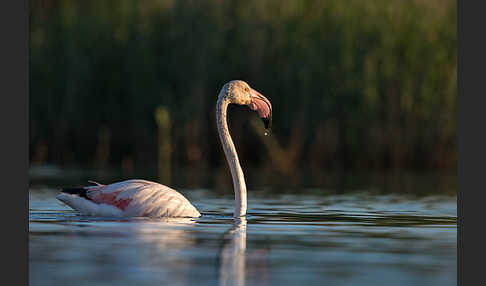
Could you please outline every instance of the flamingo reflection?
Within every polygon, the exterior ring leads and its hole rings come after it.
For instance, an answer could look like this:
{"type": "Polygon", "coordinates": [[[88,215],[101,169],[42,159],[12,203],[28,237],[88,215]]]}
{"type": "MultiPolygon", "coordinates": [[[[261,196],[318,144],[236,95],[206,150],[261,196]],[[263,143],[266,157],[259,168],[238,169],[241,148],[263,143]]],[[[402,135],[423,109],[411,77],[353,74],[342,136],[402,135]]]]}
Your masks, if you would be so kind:
{"type": "Polygon", "coordinates": [[[219,279],[220,285],[236,285],[241,286],[245,285],[245,270],[246,248],[246,231],[247,221],[245,217],[234,218],[233,227],[226,232],[224,236],[224,244],[220,252],[219,279]]]}

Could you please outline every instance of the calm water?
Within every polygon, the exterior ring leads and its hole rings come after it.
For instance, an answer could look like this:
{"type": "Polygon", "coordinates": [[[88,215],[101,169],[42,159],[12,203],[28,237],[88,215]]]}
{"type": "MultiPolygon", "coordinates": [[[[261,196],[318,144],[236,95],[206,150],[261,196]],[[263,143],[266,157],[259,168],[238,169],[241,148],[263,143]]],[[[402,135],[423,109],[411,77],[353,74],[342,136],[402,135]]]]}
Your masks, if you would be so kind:
{"type": "Polygon", "coordinates": [[[313,191],[281,195],[249,191],[249,214],[246,221],[234,222],[231,217],[233,209],[233,197],[206,190],[180,190],[204,215],[199,219],[151,219],[147,218],[117,219],[82,216],[56,200],[54,189],[30,189],[29,233],[29,267],[30,285],[299,285],[391,285],[456,285],[456,216],[456,196],[431,196],[413,197],[394,195],[370,195],[366,193],[353,193],[341,195],[328,195],[313,191]]]}

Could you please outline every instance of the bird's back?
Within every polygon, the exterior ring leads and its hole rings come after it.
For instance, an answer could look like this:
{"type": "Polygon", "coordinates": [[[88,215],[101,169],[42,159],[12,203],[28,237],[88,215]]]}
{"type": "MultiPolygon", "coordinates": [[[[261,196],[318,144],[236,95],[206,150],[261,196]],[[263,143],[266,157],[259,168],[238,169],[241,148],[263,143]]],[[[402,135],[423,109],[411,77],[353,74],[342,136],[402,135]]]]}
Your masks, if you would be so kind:
{"type": "Polygon", "coordinates": [[[100,185],[84,187],[85,193],[80,192],[74,193],[63,192],[58,195],[57,198],[71,207],[83,213],[91,215],[104,216],[131,217],[139,216],[156,217],[198,217],[201,215],[194,206],[180,193],[164,185],[149,181],[135,179],[137,180],[128,180],[107,185],[100,185]]]}

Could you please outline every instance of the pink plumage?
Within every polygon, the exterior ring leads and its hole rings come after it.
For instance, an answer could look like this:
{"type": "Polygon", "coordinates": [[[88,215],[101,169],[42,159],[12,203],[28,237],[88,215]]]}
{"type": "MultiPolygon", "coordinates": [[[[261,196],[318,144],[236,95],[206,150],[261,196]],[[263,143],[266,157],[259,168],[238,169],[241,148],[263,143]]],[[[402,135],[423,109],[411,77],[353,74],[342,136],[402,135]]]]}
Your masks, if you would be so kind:
{"type": "Polygon", "coordinates": [[[157,183],[144,180],[128,180],[106,185],[101,184],[94,186],[89,186],[82,188],[85,192],[84,196],[63,192],[57,195],[57,199],[65,203],[71,207],[83,213],[91,215],[100,216],[131,217],[139,216],[160,217],[199,217],[200,213],[196,209],[183,195],[168,187],[157,183]]]}

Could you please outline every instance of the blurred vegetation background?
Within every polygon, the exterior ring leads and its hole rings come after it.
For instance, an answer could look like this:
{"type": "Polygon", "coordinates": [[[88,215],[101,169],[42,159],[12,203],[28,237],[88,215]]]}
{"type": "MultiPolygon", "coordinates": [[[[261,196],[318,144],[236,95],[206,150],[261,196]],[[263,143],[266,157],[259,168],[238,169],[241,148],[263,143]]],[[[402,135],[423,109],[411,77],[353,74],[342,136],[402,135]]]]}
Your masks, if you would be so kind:
{"type": "MultiPolygon", "coordinates": [[[[168,185],[188,187],[231,186],[231,177],[218,139],[215,121],[215,103],[221,86],[231,79],[243,79],[271,100],[273,107],[273,128],[270,136],[263,136],[264,128],[254,112],[242,107],[229,107],[229,125],[250,188],[264,187],[323,186],[330,182],[347,182],[345,174],[385,174],[388,179],[404,175],[411,173],[451,174],[446,189],[455,181],[456,155],[457,33],[456,1],[448,0],[347,0],[323,0],[169,1],[66,1],[40,0],[30,2],[30,159],[32,167],[54,165],[64,168],[81,168],[115,172],[119,178],[141,177],[158,180],[168,185]]],[[[429,184],[437,188],[438,179],[429,184]]]]}

